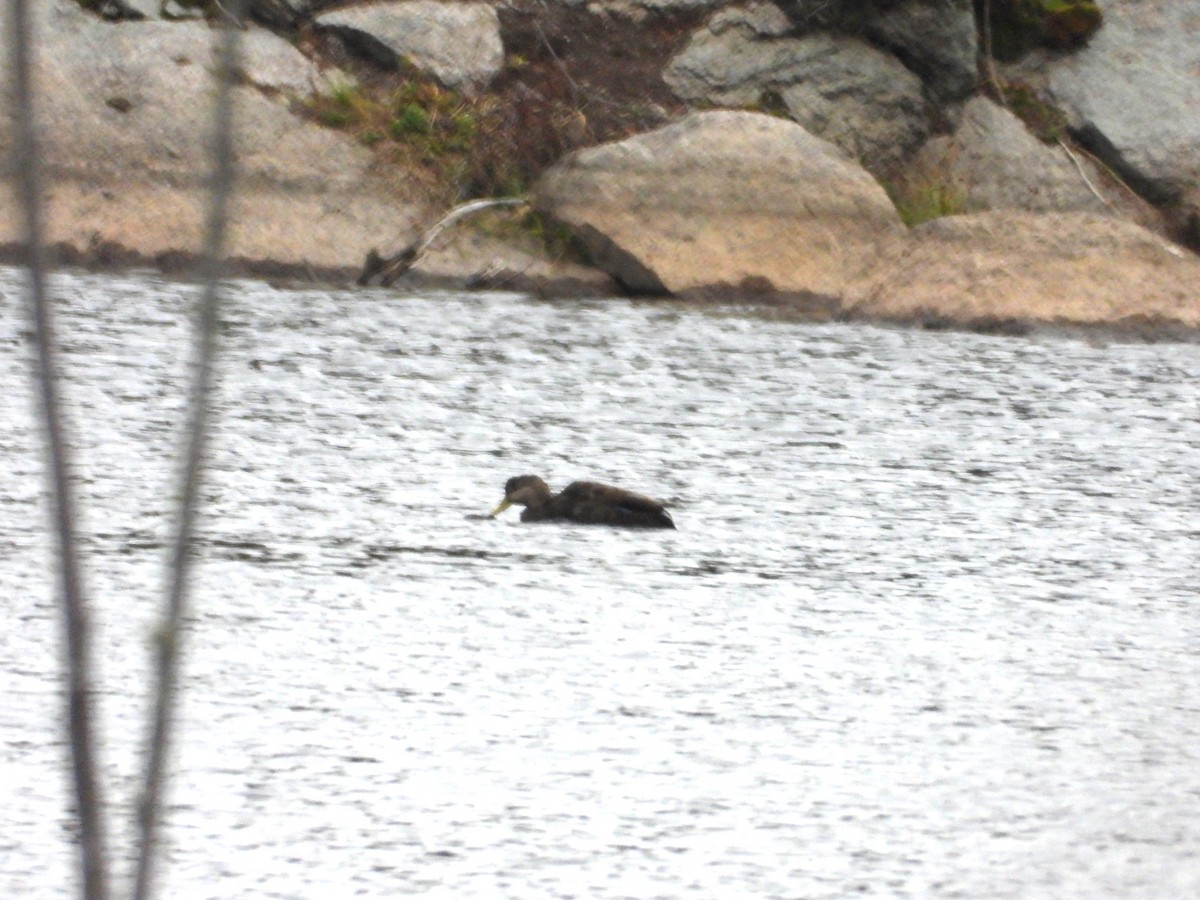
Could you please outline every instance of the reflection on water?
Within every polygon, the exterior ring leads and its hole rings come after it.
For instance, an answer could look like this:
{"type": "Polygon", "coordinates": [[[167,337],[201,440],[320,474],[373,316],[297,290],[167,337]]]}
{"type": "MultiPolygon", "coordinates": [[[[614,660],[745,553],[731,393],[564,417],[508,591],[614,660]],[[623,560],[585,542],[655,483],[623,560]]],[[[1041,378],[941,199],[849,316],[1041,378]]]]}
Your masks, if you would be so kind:
{"type": "MultiPolygon", "coordinates": [[[[1114,345],[791,324],[630,303],[545,303],[518,296],[295,292],[238,282],[224,331],[223,369],[194,606],[163,896],[178,898],[374,896],[512,897],[1181,896],[1200,894],[1200,631],[1194,605],[1200,574],[1200,358],[1195,347],[1114,345]],[[610,481],[668,500],[680,530],[647,533],[472,518],[496,505],[508,476],[539,473],[557,488],[577,476],[610,481]]],[[[83,500],[90,588],[99,606],[106,769],[115,786],[114,839],[125,848],[153,608],[162,582],[169,502],[183,406],[189,288],[146,278],[66,277],[56,281],[83,500]]],[[[63,898],[73,883],[56,689],[57,637],[17,273],[1,270],[0,591],[10,626],[1,632],[0,895],[63,898]]]]}

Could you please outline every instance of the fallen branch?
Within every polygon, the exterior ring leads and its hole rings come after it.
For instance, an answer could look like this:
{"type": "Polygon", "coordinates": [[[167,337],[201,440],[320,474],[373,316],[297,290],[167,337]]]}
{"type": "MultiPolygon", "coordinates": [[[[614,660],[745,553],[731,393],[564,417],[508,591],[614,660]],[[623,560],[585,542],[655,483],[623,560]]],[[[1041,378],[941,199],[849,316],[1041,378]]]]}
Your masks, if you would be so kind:
{"type": "Polygon", "coordinates": [[[1068,158],[1074,165],[1084,183],[1093,195],[1106,207],[1111,209],[1112,205],[1099,191],[1093,184],[1087,175],[1082,165],[1077,157],[1062,139],[1058,139],[1058,144],[1066,154],[1068,158]]]}
{"type": "MultiPolygon", "coordinates": [[[[153,877],[159,856],[169,755],[176,722],[184,625],[187,620],[191,568],[195,550],[193,542],[200,505],[215,374],[216,343],[220,330],[221,287],[234,175],[234,92],[241,36],[239,28],[225,28],[220,35],[211,145],[212,172],[202,258],[203,286],[196,325],[196,346],[186,428],[184,456],[177,499],[177,520],[171,545],[165,604],[161,621],[155,632],[156,685],[151,700],[150,724],[143,778],[137,809],[138,850],[134,873],[133,900],[148,900],[153,892],[153,877]]],[[[236,19],[244,10],[243,0],[230,0],[236,19]]]]}
{"type": "Polygon", "coordinates": [[[459,206],[452,210],[433,225],[418,234],[415,240],[390,257],[382,257],[375,248],[369,250],[361,273],[356,283],[361,286],[369,284],[388,286],[405,273],[421,258],[438,235],[448,227],[466,217],[489,208],[524,206],[528,201],[524,198],[506,198],[476,200],[459,206]]]}

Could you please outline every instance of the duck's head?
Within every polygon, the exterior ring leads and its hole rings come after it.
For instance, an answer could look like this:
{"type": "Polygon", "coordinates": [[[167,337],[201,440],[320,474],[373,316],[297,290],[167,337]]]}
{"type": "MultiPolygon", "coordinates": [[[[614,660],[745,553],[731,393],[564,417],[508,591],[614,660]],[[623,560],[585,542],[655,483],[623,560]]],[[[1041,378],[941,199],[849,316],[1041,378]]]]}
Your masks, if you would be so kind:
{"type": "Polygon", "coordinates": [[[506,482],[504,500],[492,511],[491,516],[495,517],[514,505],[528,506],[539,504],[550,498],[551,494],[549,487],[540,477],[531,475],[524,475],[511,478],[506,482]]]}

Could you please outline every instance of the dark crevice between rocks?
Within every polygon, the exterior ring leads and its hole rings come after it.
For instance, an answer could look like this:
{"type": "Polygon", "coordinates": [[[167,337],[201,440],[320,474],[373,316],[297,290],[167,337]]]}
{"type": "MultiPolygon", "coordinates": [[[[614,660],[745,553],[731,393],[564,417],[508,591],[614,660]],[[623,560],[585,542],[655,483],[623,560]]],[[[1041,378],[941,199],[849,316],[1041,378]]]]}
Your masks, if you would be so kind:
{"type": "Polygon", "coordinates": [[[1155,205],[1169,204],[1178,200],[1181,191],[1174,190],[1169,186],[1139,176],[1136,168],[1127,163],[1119,149],[1094,126],[1086,125],[1072,130],[1071,135],[1081,146],[1111,169],[1131,188],[1144,199],[1155,205]]]}
{"type": "Polygon", "coordinates": [[[386,45],[369,34],[354,28],[330,25],[320,29],[333,39],[340,42],[345,54],[351,57],[356,57],[386,71],[396,71],[406,68],[405,61],[386,45]]]}
{"type": "Polygon", "coordinates": [[[616,243],[609,237],[591,226],[585,225],[570,226],[572,231],[581,243],[590,261],[594,266],[607,273],[629,294],[636,296],[659,297],[668,296],[672,294],[655,273],[643,265],[633,254],[616,243]]]}
{"type": "Polygon", "coordinates": [[[1071,137],[1085,150],[1105,166],[1127,188],[1162,214],[1167,237],[1194,252],[1200,253],[1200,190],[1195,201],[1188,197],[1185,185],[1147,178],[1139,173],[1137,167],[1129,163],[1118,148],[1094,126],[1086,125],[1070,131],[1071,137]]]}

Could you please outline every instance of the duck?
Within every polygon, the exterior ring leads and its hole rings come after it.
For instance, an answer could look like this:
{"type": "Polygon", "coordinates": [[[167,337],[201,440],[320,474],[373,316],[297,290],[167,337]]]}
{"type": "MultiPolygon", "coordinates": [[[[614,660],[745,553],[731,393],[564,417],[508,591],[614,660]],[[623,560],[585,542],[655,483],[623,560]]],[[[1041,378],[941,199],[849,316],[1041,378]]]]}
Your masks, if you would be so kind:
{"type": "Polygon", "coordinates": [[[574,481],[557,494],[553,494],[546,482],[534,475],[520,475],[506,481],[504,498],[490,515],[495,518],[513,505],[524,506],[519,519],[523,522],[568,521],[576,523],[641,528],[675,529],[675,524],[662,502],[621,488],[590,481],[574,481]]]}

